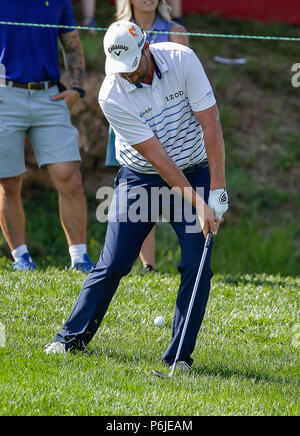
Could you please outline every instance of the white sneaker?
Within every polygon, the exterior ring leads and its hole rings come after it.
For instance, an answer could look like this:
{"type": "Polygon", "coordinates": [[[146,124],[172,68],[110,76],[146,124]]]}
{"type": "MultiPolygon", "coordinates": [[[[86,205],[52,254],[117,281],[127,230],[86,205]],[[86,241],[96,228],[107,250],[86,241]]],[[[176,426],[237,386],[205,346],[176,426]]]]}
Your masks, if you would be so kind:
{"type": "MultiPolygon", "coordinates": [[[[184,361],[177,361],[176,364],[176,369],[178,369],[183,372],[187,372],[191,370],[191,366],[189,365],[184,361]]],[[[173,367],[174,363],[171,367],[172,369],[173,367]]]]}
{"type": "Polygon", "coordinates": [[[46,346],[46,349],[44,350],[46,354],[64,354],[67,352],[66,349],[65,344],[64,344],[60,342],[54,342],[46,346]]]}

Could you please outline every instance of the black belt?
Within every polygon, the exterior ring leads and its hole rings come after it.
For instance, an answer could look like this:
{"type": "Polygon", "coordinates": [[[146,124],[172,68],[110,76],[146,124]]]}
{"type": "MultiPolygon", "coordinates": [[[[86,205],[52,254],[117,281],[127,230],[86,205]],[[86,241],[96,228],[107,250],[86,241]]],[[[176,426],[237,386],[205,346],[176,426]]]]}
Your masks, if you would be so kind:
{"type": "MultiPolygon", "coordinates": [[[[181,170],[183,173],[187,173],[191,172],[200,168],[204,168],[208,166],[208,162],[209,161],[205,160],[201,162],[181,170]]],[[[153,173],[145,173],[139,172],[130,168],[126,166],[121,165],[120,170],[124,168],[135,173],[142,174],[144,174],[148,176],[156,176],[159,174],[153,173]]]]}
{"type": "Polygon", "coordinates": [[[25,89],[30,90],[44,90],[48,88],[46,87],[50,88],[57,85],[57,82],[50,82],[52,81],[46,82],[32,82],[24,83],[11,81],[6,79],[6,85],[9,85],[11,82],[13,87],[25,89]],[[47,87],[46,85],[47,83],[47,87]]]}
{"type": "Polygon", "coordinates": [[[203,161],[194,165],[188,167],[182,170],[184,173],[191,172],[197,169],[207,167],[208,165],[208,161],[206,160],[204,161],[203,161]]]}

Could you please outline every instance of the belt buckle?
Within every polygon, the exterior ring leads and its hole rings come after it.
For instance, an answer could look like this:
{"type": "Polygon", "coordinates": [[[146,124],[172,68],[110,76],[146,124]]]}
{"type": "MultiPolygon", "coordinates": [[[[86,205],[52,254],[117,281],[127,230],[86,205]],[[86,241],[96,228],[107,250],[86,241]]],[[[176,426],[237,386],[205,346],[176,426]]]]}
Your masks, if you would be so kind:
{"type": "Polygon", "coordinates": [[[28,82],[27,85],[27,89],[29,90],[33,89],[30,87],[35,83],[33,82],[28,82]]]}

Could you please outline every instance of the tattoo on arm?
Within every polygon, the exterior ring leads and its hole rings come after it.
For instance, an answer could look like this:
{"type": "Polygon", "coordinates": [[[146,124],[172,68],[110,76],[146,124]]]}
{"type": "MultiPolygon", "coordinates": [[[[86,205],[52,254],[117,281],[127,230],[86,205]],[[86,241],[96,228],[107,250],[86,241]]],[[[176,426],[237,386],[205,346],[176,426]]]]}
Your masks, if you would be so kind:
{"type": "Polygon", "coordinates": [[[68,71],[69,79],[71,87],[75,86],[83,88],[84,77],[85,69],[85,62],[84,55],[78,32],[79,31],[75,30],[70,32],[65,33],[61,33],[59,37],[63,48],[66,62],[66,66],[68,71]]]}

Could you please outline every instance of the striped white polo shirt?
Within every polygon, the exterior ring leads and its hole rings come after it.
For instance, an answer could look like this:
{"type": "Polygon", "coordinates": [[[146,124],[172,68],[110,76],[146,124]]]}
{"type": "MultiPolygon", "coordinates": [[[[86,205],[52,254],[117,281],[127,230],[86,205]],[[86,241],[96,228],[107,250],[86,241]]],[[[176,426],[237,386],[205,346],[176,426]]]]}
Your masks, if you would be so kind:
{"type": "Polygon", "coordinates": [[[214,105],[216,101],[210,84],[199,60],[193,51],[189,48],[179,44],[167,42],[149,45],[157,67],[151,85],[143,83],[137,86],[130,83],[116,74],[108,75],[104,80],[99,93],[99,103],[116,136],[116,157],[121,165],[141,173],[156,174],[157,170],[135,149],[134,145],[156,136],[168,154],[180,169],[184,169],[207,160],[202,128],[196,119],[193,111],[202,111],[214,105]]]}

